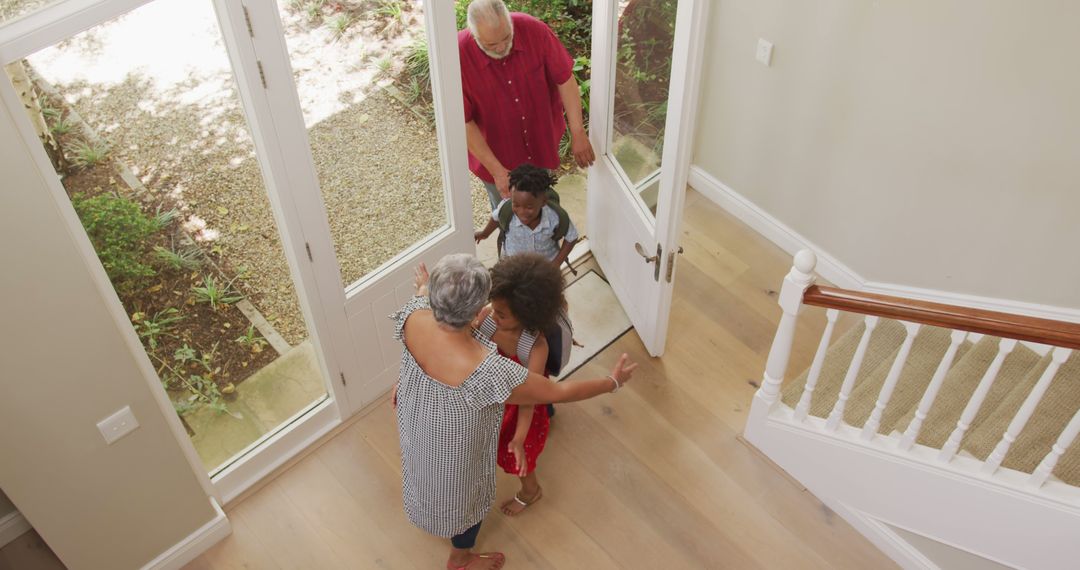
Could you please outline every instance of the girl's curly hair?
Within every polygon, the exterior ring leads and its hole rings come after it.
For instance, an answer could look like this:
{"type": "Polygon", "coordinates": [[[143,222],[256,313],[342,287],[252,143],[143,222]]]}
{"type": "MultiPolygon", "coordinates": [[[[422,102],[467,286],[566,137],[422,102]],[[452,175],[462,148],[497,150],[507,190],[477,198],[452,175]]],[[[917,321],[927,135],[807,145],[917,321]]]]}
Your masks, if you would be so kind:
{"type": "Polygon", "coordinates": [[[555,326],[557,314],[565,305],[565,298],[563,292],[565,284],[561,271],[552,263],[542,255],[533,253],[524,253],[503,258],[492,269],[490,298],[505,300],[514,316],[526,330],[543,332],[555,326]]]}
{"type": "Polygon", "coordinates": [[[557,181],[557,177],[549,170],[525,163],[512,170],[509,177],[509,184],[511,188],[515,190],[529,193],[534,196],[539,197],[544,196],[547,190],[553,187],[557,181]]]}

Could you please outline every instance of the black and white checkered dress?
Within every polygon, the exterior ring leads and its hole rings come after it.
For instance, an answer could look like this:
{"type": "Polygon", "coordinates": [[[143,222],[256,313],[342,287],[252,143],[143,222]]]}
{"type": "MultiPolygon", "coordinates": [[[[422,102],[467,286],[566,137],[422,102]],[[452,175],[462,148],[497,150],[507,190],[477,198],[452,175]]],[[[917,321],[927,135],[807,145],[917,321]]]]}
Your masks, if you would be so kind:
{"type": "MultiPolygon", "coordinates": [[[[418,364],[406,346],[403,351],[397,396],[397,417],[402,457],[404,510],[412,524],[437,536],[450,537],[459,534],[484,519],[495,498],[497,442],[506,400],[513,389],[524,382],[528,374],[527,369],[499,355],[494,344],[477,334],[476,339],[488,348],[489,353],[475,371],[458,387],[448,386],[428,376],[418,364]]],[[[402,340],[405,321],[414,310],[429,308],[427,297],[413,297],[400,311],[390,316],[395,320],[395,339],[402,340]]]]}

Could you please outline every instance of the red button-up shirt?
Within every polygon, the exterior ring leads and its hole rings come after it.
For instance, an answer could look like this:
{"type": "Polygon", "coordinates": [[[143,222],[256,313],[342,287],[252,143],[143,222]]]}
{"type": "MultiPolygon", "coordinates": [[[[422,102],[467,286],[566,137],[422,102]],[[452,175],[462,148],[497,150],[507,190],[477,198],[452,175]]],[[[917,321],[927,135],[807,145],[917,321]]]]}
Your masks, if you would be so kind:
{"type": "MultiPolygon", "coordinates": [[[[566,49],[546,24],[527,14],[511,13],[514,32],[511,53],[502,59],[494,59],[484,53],[476,43],[468,29],[460,31],[458,36],[464,101],[465,122],[475,121],[490,148],[504,167],[511,170],[526,162],[553,170],[560,165],[558,146],[566,127],[562,104],[557,87],[571,78],[573,62],[566,49]]],[[[470,170],[485,182],[495,182],[492,176],[470,152],[469,157],[470,170]]]]}

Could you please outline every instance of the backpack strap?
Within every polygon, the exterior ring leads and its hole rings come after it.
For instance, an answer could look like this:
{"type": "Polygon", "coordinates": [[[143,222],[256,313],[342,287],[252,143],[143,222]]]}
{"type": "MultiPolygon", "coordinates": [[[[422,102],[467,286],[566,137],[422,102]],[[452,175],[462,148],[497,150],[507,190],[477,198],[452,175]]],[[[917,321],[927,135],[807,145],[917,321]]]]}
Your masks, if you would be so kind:
{"type": "Polygon", "coordinates": [[[506,235],[513,215],[512,204],[508,201],[501,202],[496,214],[499,231],[497,238],[497,256],[501,258],[506,238],[506,235]]]}
{"type": "Polygon", "coordinates": [[[556,203],[549,202],[548,204],[557,215],[558,223],[553,232],[552,239],[557,242],[561,242],[568,232],[570,224],[570,219],[568,213],[556,203]]]}

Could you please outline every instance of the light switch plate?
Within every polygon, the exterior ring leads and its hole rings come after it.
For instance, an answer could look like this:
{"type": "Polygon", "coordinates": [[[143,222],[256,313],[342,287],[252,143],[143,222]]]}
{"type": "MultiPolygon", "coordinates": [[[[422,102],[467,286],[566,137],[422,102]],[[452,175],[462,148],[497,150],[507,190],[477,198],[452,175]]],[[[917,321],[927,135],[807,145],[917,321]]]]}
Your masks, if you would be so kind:
{"type": "Polygon", "coordinates": [[[132,431],[139,426],[132,411],[129,406],[125,407],[98,423],[97,426],[104,438],[107,444],[111,444],[132,431]]]}
{"type": "Polygon", "coordinates": [[[758,61],[766,66],[770,66],[773,47],[773,43],[759,37],[756,53],[756,59],[758,61]]]}

